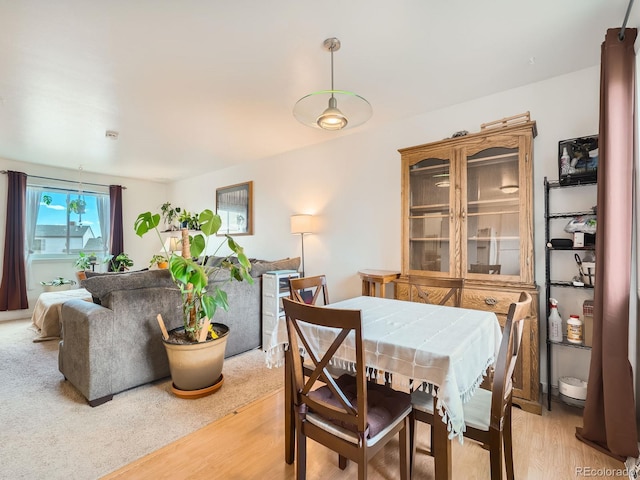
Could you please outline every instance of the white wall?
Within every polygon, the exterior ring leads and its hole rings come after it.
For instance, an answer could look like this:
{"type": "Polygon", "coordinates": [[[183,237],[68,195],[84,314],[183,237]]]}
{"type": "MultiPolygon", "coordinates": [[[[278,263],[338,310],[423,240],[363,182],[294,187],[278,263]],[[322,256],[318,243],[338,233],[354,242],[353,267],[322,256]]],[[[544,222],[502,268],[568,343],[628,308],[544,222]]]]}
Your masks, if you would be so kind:
{"type": "MultiPolygon", "coordinates": [[[[460,130],[479,131],[479,124],[528,111],[537,123],[539,133],[534,144],[534,175],[536,280],[541,289],[540,311],[544,313],[544,255],[543,178],[558,179],[557,156],[558,141],[575,137],[597,134],[599,103],[599,66],[396,122],[383,128],[355,133],[321,145],[295,151],[175,183],[171,187],[170,199],[193,210],[215,205],[215,189],[222,186],[254,180],[254,236],[237,238],[251,257],[272,259],[300,255],[300,238],[289,233],[289,215],[296,213],[309,213],[319,216],[319,233],[305,237],[306,274],[310,275],[324,273],[328,276],[331,298],[335,301],[360,294],[360,284],[357,270],[365,268],[399,269],[401,252],[400,237],[400,156],[396,149],[443,139],[460,130]]],[[[572,375],[587,379],[589,352],[557,347],[553,355],[554,385],[559,375],[572,375]]],[[[545,319],[541,318],[540,344],[541,362],[541,381],[546,382],[545,319]]]]}
{"type": "MultiPolygon", "coordinates": [[[[536,280],[541,289],[540,311],[544,313],[544,250],[543,177],[557,179],[557,141],[598,133],[599,66],[396,122],[383,128],[355,132],[327,143],[291,152],[173,183],[166,190],[164,185],[126,179],[96,178],[97,183],[122,183],[128,187],[125,196],[125,225],[132,225],[137,213],[148,209],[157,210],[164,201],[195,211],[215,207],[215,188],[252,180],[254,184],[254,236],[236,237],[250,257],[273,259],[300,255],[300,237],[289,234],[289,216],[297,212],[317,215],[318,232],[305,238],[306,273],[310,275],[324,273],[328,276],[331,298],[335,301],[360,294],[361,288],[357,271],[364,268],[399,269],[401,252],[400,237],[400,156],[397,149],[450,137],[453,132],[461,130],[478,131],[480,124],[527,111],[537,123],[539,133],[534,144],[534,175],[536,280]]],[[[554,385],[558,375],[572,375],[587,379],[589,355],[586,351],[556,348],[553,359],[554,385]]],[[[156,246],[154,238],[137,239],[131,231],[125,239],[125,249],[133,254],[137,266],[144,267],[149,254],[156,246]]],[[[0,160],[0,169],[13,169],[35,174],[67,178],[77,173],[0,160]]],[[[545,318],[540,318],[541,381],[546,382],[545,318]]],[[[0,198],[5,198],[6,178],[0,177],[0,198]]],[[[0,225],[4,225],[4,212],[0,212],[0,225]]]]}
{"type": "MultiPolygon", "coordinates": [[[[133,223],[140,212],[151,210],[156,211],[165,200],[167,192],[167,185],[158,183],[114,176],[95,175],[84,171],[81,178],[84,183],[115,184],[127,187],[123,192],[124,248],[134,261],[134,269],[147,267],[151,255],[160,249],[158,241],[150,236],[141,239],[134,234],[133,223]]],[[[74,260],[42,260],[33,262],[33,288],[28,291],[29,309],[10,312],[0,312],[0,321],[12,319],[30,317],[34,305],[42,289],[39,282],[50,280],[59,276],[75,279],[74,260]]],[[[28,163],[12,161],[0,158],[0,170],[10,170],[23,172],[28,174],[75,181],[79,180],[79,170],[54,168],[28,163]]],[[[0,175],[0,248],[4,251],[4,245],[6,218],[7,175],[0,175]]],[[[4,253],[0,257],[0,273],[2,266],[4,253]]],[[[74,184],[69,184],[69,188],[75,188],[74,184]]]]}

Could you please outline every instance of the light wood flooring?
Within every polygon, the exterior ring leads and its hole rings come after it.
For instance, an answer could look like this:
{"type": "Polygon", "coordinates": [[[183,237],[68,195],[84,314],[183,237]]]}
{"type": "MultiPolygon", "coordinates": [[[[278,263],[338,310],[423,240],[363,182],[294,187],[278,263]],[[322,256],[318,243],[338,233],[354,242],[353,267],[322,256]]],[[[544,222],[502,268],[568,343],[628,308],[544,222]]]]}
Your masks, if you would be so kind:
{"type": "MultiPolygon", "coordinates": [[[[284,463],[283,393],[281,389],[129,465],[105,477],[109,480],[136,479],[167,479],[266,480],[279,479],[290,480],[295,478],[295,466],[284,463]]],[[[513,418],[515,475],[517,479],[528,480],[548,479],[555,480],[582,478],[590,475],[580,474],[578,468],[590,469],[591,476],[601,479],[626,478],[621,475],[623,464],[589,447],[575,438],[575,427],[582,425],[582,410],[554,401],[551,412],[544,410],[541,416],[524,412],[514,407],[513,418]]],[[[489,479],[489,452],[466,438],[462,446],[457,440],[452,441],[453,479],[489,479]]],[[[332,480],[357,478],[357,466],[351,463],[344,472],[337,467],[337,455],[308,439],[307,479],[312,480],[332,480]]],[[[368,478],[375,480],[394,480],[399,477],[397,458],[397,442],[392,442],[369,463],[368,478]]],[[[433,459],[424,453],[429,441],[428,425],[418,424],[418,449],[414,479],[434,479],[433,459]]]]}

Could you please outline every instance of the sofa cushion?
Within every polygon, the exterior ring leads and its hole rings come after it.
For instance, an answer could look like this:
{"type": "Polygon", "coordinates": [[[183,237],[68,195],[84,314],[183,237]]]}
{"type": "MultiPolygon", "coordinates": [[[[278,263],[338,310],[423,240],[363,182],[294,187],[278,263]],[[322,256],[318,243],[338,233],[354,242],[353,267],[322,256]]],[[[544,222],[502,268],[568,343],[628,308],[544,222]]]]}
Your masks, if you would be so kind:
{"type": "Polygon", "coordinates": [[[175,285],[171,279],[170,273],[168,269],[162,269],[158,270],[150,270],[122,273],[118,273],[104,274],[91,277],[81,281],[81,286],[91,293],[94,298],[102,299],[108,294],[113,291],[120,290],[131,290],[152,287],[162,287],[175,288],[175,285]]]}

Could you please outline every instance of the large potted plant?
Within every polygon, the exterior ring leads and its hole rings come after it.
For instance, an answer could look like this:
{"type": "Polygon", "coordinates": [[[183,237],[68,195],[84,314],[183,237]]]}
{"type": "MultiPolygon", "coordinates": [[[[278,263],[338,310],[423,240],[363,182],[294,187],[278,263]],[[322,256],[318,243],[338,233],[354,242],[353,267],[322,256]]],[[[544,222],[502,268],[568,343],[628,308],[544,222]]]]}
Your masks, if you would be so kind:
{"type": "MultiPolygon", "coordinates": [[[[254,282],[249,273],[251,265],[242,247],[228,234],[211,254],[217,254],[225,244],[230,252],[218,267],[208,267],[204,260],[209,248],[209,239],[218,232],[222,223],[221,218],[207,209],[195,216],[201,231],[191,238],[187,229],[182,229],[182,256],[164,251],[169,260],[169,270],[173,281],[180,291],[182,303],[183,326],[167,332],[160,314],[158,319],[163,335],[163,341],[168,357],[174,392],[180,396],[194,398],[217,390],[223,381],[222,368],[229,329],[227,325],[212,322],[217,308],[228,309],[227,296],[223,286],[228,282],[241,281],[254,282]]],[[[139,215],[134,224],[136,234],[141,237],[151,231],[155,231],[160,242],[164,246],[158,227],[161,215],[146,212],[139,215]]]]}

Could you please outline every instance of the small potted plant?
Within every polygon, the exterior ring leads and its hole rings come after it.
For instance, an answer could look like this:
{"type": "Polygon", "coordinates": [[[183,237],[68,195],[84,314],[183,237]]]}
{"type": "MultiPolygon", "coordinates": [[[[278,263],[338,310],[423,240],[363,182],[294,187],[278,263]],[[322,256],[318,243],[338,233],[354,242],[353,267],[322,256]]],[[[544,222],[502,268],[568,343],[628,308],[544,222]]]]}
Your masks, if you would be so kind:
{"type": "Polygon", "coordinates": [[[79,251],[78,256],[75,261],[74,265],[78,271],[88,270],[91,266],[91,256],[84,253],[85,252],[79,251]]]}
{"type": "Polygon", "coordinates": [[[78,281],[84,280],[86,277],[85,270],[89,270],[92,264],[91,261],[91,257],[84,253],[85,252],[80,251],[74,263],[74,267],[76,268],[76,277],[78,281]]]}
{"type": "Polygon", "coordinates": [[[168,227],[167,231],[172,231],[177,229],[174,222],[177,220],[181,212],[181,207],[172,207],[171,202],[165,202],[161,207],[161,214],[166,226],[168,227]]]}
{"type": "Polygon", "coordinates": [[[78,198],[70,201],[68,206],[69,212],[81,215],[85,213],[86,205],[86,201],[82,198],[78,198]]]}
{"type": "Polygon", "coordinates": [[[112,255],[109,255],[105,258],[104,263],[110,266],[111,271],[116,272],[122,272],[127,270],[134,265],[134,261],[129,258],[128,254],[123,252],[116,256],[112,255]]]}
{"type": "Polygon", "coordinates": [[[150,261],[149,267],[151,267],[156,264],[159,269],[167,269],[169,261],[167,257],[163,255],[162,255],[157,254],[153,255],[150,261]]]}
{"type": "Polygon", "coordinates": [[[185,228],[189,230],[200,230],[201,228],[199,224],[198,214],[192,214],[188,210],[183,210],[179,215],[178,219],[182,228],[185,228]]]}
{"type": "MultiPolygon", "coordinates": [[[[195,390],[203,395],[215,391],[222,383],[222,369],[229,327],[223,324],[211,323],[217,308],[228,309],[227,294],[223,289],[226,282],[241,281],[254,282],[249,273],[251,265],[241,246],[228,234],[216,249],[214,255],[226,244],[230,252],[218,267],[208,267],[203,260],[210,237],[215,235],[221,227],[222,222],[220,217],[208,209],[195,216],[202,233],[189,237],[187,228],[182,229],[182,256],[164,251],[169,259],[169,270],[173,281],[180,291],[182,299],[183,327],[167,332],[160,314],[158,319],[163,335],[163,342],[167,352],[173,384],[172,391],[179,396],[190,396],[195,390]]],[[[153,230],[164,247],[158,226],[160,222],[160,215],[146,212],[139,215],[134,224],[137,235],[142,236],[153,230]]]]}
{"type": "Polygon", "coordinates": [[[43,290],[46,292],[60,291],[69,290],[71,286],[76,284],[76,281],[70,279],[66,279],[62,277],[58,277],[53,280],[45,282],[43,281],[39,283],[43,286],[43,290]]]}

